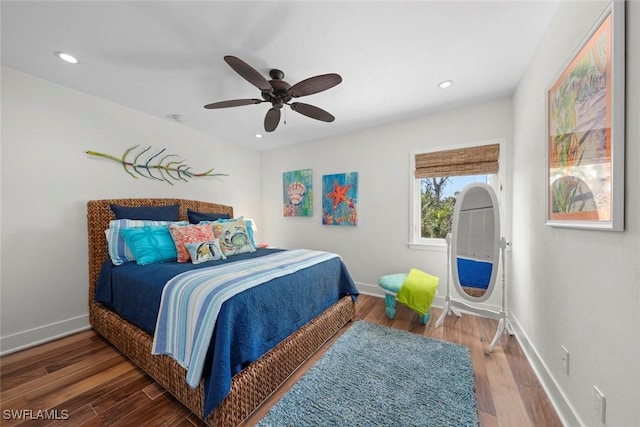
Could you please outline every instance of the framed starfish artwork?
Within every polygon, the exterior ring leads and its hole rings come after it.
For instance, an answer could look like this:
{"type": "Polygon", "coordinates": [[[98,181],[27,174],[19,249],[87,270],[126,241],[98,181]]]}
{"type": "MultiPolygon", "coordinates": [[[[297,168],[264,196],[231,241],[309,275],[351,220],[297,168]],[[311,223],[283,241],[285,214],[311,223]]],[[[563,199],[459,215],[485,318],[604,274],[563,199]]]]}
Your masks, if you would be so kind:
{"type": "Polygon", "coordinates": [[[355,172],[337,174],[323,175],[322,181],[323,187],[322,193],[323,195],[322,204],[322,224],[327,225],[344,225],[353,226],[357,225],[358,184],[358,173],[355,172]]]}
{"type": "Polygon", "coordinates": [[[313,189],[312,191],[313,176],[311,168],[283,173],[283,214],[285,217],[304,216],[313,216],[313,189]]]}

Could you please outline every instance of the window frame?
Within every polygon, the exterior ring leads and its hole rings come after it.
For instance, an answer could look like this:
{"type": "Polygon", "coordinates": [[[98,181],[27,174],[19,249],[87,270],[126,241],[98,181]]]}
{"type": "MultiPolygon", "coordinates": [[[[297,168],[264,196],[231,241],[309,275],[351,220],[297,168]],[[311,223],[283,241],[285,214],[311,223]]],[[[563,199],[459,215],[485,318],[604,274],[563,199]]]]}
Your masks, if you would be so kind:
{"type": "MultiPolygon", "coordinates": [[[[415,155],[455,149],[461,149],[493,144],[499,144],[500,148],[498,162],[499,160],[499,168],[497,174],[489,174],[488,184],[495,190],[497,196],[501,218],[505,218],[505,195],[506,171],[507,167],[506,162],[506,149],[505,138],[495,139],[469,142],[460,144],[432,147],[426,149],[414,150],[410,151],[410,198],[409,239],[408,245],[410,249],[431,250],[443,251],[447,248],[446,239],[442,238],[423,238],[421,235],[421,187],[419,183],[422,178],[415,178],[414,174],[415,170],[415,155]]],[[[504,231],[507,220],[501,221],[501,235],[504,235],[504,231]]]]}

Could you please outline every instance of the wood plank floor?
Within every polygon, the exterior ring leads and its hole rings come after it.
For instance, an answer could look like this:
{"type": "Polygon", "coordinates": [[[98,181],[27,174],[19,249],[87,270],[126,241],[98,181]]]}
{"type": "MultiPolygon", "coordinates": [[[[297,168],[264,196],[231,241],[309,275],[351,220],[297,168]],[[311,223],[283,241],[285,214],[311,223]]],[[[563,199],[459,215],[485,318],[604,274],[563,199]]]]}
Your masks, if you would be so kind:
{"type": "MultiPolygon", "coordinates": [[[[45,426],[200,426],[199,419],[166,392],[93,331],[87,331],[0,358],[0,404],[2,415],[1,426],[29,425],[45,426]]],[[[426,327],[419,324],[416,314],[399,304],[394,321],[386,318],[383,299],[360,295],[356,318],[467,346],[471,351],[475,377],[478,412],[481,426],[561,426],[560,420],[527,361],[515,337],[504,335],[493,353],[489,354],[485,351],[497,327],[497,321],[468,315],[447,317],[443,326],[437,329],[431,327],[441,312],[437,308],[432,309],[432,320],[426,327]]],[[[283,394],[321,355],[336,340],[336,335],[280,388],[271,398],[243,423],[244,427],[254,425],[283,394]]]]}

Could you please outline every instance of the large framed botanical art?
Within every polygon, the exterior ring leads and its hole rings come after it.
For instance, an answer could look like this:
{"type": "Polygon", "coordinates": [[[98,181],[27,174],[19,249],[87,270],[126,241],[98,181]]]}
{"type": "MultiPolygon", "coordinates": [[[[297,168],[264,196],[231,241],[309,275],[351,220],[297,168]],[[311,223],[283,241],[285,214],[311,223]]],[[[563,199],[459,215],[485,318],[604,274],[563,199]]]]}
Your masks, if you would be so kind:
{"type": "Polygon", "coordinates": [[[572,56],[547,91],[547,199],[546,220],[548,225],[555,226],[621,231],[624,227],[624,122],[625,68],[625,14],[624,1],[612,0],[604,13],[572,56]]]}

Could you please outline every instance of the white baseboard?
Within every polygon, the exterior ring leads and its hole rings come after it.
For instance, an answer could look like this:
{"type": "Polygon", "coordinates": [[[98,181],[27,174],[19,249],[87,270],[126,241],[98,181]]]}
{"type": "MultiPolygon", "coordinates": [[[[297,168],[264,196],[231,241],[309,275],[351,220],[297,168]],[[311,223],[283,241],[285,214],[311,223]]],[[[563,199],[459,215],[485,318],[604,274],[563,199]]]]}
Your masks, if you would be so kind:
{"type": "Polygon", "coordinates": [[[360,293],[372,296],[380,297],[384,297],[384,293],[382,289],[377,284],[375,285],[364,283],[357,282],[355,283],[357,288],[360,293]]]}
{"type": "Polygon", "coordinates": [[[56,322],[50,324],[2,337],[0,337],[0,356],[15,352],[64,337],[90,328],[87,314],[79,316],[56,322]]]}
{"type": "Polygon", "coordinates": [[[570,403],[544,361],[531,343],[526,334],[515,317],[509,312],[509,320],[515,336],[541,384],[555,409],[563,425],[570,426],[585,426],[575,410],[570,403]]]}

